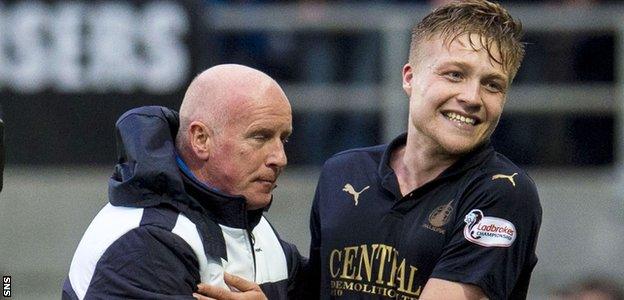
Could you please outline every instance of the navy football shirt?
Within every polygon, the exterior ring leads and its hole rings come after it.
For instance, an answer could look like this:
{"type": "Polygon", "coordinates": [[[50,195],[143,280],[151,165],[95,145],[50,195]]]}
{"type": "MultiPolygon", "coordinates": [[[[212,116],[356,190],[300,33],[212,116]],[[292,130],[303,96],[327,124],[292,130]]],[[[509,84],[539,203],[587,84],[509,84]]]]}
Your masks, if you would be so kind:
{"type": "Polygon", "coordinates": [[[388,164],[392,150],[405,144],[406,138],[404,133],[390,144],[346,151],[336,155],[326,162],[319,180],[311,214],[312,242],[310,252],[310,262],[313,274],[311,291],[320,291],[320,299],[418,299],[428,279],[432,277],[479,286],[490,299],[526,298],[530,274],[537,261],[535,253],[537,237],[541,221],[541,208],[535,185],[526,173],[492,148],[488,143],[476,149],[450,167],[435,179],[404,196],[400,192],[396,176],[388,164]]]}

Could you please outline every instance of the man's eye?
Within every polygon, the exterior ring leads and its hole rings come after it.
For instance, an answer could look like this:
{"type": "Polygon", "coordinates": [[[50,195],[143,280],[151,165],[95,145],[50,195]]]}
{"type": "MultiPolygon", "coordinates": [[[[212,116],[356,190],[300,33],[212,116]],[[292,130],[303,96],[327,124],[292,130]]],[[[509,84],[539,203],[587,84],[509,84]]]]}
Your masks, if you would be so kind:
{"type": "Polygon", "coordinates": [[[462,79],[462,74],[460,72],[452,71],[453,72],[448,72],[445,74],[447,78],[448,78],[453,81],[458,81],[462,79]]]}
{"type": "Polygon", "coordinates": [[[504,91],[503,90],[502,84],[501,86],[500,84],[493,82],[489,83],[487,83],[485,84],[486,88],[488,91],[496,93],[504,91]]]}
{"type": "Polygon", "coordinates": [[[289,141],[289,139],[288,138],[285,138],[281,139],[281,140],[283,144],[287,144],[289,141]]]}

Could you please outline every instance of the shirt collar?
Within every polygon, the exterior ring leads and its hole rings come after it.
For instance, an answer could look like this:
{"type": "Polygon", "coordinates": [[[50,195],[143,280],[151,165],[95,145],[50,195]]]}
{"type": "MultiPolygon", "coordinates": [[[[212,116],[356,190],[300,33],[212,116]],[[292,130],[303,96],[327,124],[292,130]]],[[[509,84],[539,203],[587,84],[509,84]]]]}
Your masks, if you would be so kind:
{"type": "MultiPolygon", "coordinates": [[[[427,186],[435,182],[462,174],[480,164],[488,157],[494,153],[494,150],[489,140],[487,141],[462,157],[460,159],[445,170],[436,178],[423,186],[427,186]]],[[[382,187],[394,194],[398,199],[402,198],[396,174],[390,165],[390,160],[393,152],[400,147],[406,145],[407,137],[407,133],[403,133],[390,142],[383,154],[378,169],[378,173],[381,180],[382,187]]]]}
{"type": "Polygon", "coordinates": [[[175,158],[179,168],[186,176],[193,180],[197,182],[197,184],[204,186],[207,189],[211,190],[215,192],[219,192],[219,189],[215,188],[215,187],[203,182],[202,182],[198,179],[196,177],[190,170],[188,166],[181,157],[177,154],[176,154],[175,158]]]}

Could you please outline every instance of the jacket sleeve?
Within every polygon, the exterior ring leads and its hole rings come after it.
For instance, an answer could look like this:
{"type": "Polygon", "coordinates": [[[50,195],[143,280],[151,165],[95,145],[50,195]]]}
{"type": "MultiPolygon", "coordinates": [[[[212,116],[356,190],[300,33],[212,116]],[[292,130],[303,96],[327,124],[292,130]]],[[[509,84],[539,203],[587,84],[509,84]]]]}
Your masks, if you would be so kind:
{"type": "Polygon", "coordinates": [[[302,289],[304,285],[305,281],[304,267],[307,263],[307,258],[303,257],[299,252],[296,246],[290,243],[284,241],[280,239],[280,242],[286,256],[288,268],[288,275],[287,298],[290,299],[302,299],[304,294],[302,289]]]}
{"type": "Polygon", "coordinates": [[[132,230],[124,235],[110,246],[98,262],[84,299],[193,299],[192,294],[196,289],[196,285],[200,282],[199,265],[196,257],[189,245],[182,239],[169,231],[151,226],[143,226],[132,230]]]}

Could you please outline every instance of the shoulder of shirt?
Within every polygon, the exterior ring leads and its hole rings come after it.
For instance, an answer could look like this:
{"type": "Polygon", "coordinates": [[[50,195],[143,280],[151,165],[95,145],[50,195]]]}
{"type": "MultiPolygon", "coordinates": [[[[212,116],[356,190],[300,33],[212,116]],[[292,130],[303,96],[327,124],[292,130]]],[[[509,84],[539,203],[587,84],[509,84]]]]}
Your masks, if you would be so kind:
{"type": "Polygon", "coordinates": [[[363,159],[367,158],[372,159],[377,162],[380,161],[384,153],[387,148],[388,144],[382,144],[380,145],[372,146],[368,147],[356,148],[343,151],[335,154],[325,162],[325,166],[346,163],[350,162],[355,159],[363,159]]]}
{"type": "Polygon", "coordinates": [[[535,193],[537,196],[537,189],[534,181],[526,171],[514,163],[502,154],[495,152],[493,156],[486,161],[476,172],[472,177],[472,180],[476,181],[476,183],[489,190],[494,189],[504,192],[510,192],[514,193],[518,192],[527,193],[535,193]]]}
{"type": "MultiPolygon", "coordinates": [[[[507,217],[511,220],[521,218],[536,220],[541,221],[542,209],[536,184],[527,172],[500,153],[496,152],[492,156],[485,161],[480,167],[475,169],[469,176],[465,192],[473,195],[466,198],[474,200],[465,202],[467,206],[471,208],[490,207],[497,207],[509,213],[513,212],[516,217],[507,217]]],[[[499,210],[499,215],[494,216],[502,217],[499,210]]]]}

